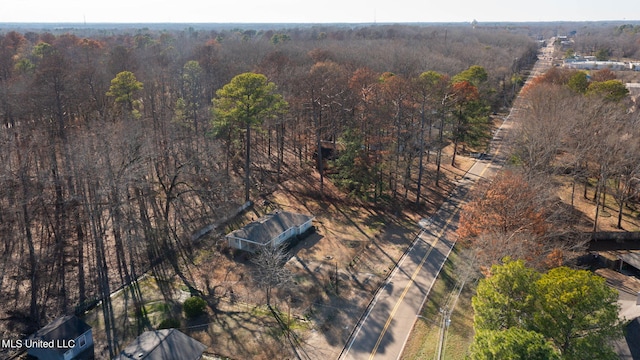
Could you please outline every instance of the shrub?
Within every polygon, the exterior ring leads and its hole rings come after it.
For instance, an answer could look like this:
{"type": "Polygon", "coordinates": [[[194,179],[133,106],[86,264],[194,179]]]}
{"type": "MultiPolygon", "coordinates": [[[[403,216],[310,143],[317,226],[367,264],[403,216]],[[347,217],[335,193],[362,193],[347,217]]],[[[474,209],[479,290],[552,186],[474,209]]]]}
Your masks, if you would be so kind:
{"type": "Polygon", "coordinates": [[[186,300],[183,305],[183,309],[187,318],[194,318],[199,316],[204,313],[204,311],[207,305],[206,301],[200,297],[196,296],[192,296],[186,300]]]}

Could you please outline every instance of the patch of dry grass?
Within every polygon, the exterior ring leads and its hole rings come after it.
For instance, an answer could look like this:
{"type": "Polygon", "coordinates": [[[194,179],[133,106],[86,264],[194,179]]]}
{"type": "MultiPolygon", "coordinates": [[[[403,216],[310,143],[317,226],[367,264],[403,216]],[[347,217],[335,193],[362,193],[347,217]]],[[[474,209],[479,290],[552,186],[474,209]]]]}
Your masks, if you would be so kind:
{"type": "MultiPolygon", "coordinates": [[[[442,269],[429,294],[429,300],[422,309],[420,317],[417,319],[402,356],[402,360],[419,360],[436,358],[438,351],[442,318],[441,309],[458,294],[458,282],[456,274],[455,263],[461,259],[454,249],[442,269]]],[[[459,360],[465,359],[469,345],[473,340],[474,333],[473,328],[473,312],[471,304],[471,299],[475,292],[475,283],[466,283],[460,293],[450,317],[451,321],[446,333],[443,349],[444,359],[459,360]]]]}

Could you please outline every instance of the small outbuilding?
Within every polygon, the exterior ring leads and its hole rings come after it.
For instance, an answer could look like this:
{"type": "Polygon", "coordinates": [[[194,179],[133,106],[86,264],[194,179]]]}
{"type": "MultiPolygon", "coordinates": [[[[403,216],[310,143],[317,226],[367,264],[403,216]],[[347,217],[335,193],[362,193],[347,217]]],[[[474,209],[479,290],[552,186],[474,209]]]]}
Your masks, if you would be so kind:
{"type": "Polygon", "coordinates": [[[73,315],[59,317],[39,330],[23,342],[29,355],[40,360],[87,360],[94,359],[94,346],[91,327],[82,320],[73,315]]]}
{"type": "Polygon", "coordinates": [[[229,246],[233,248],[250,252],[256,252],[266,246],[276,247],[293,237],[304,233],[311,228],[314,217],[307,215],[283,211],[276,211],[265,216],[245,226],[226,235],[229,246]]]}
{"type": "Polygon", "coordinates": [[[618,267],[618,271],[622,271],[625,264],[635,269],[640,271],[640,252],[632,250],[627,251],[619,251],[617,254],[617,259],[619,260],[618,267]]]}
{"type": "Polygon", "coordinates": [[[196,360],[201,359],[206,346],[176,329],[161,329],[163,330],[148,331],[144,332],[132,342],[117,356],[112,360],[173,360],[177,359],[186,360],[196,360]]]}

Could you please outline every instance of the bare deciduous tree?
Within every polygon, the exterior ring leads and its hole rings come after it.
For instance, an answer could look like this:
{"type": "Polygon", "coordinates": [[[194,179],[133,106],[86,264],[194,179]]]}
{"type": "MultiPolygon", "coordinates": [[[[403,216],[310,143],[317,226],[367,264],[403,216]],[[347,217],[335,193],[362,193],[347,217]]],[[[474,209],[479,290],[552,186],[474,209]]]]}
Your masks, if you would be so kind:
{"type": "Polygon", "coordinates": [[[292,275],[289,269],[285,268],[285,264],[290,257],[283,245],[273,247],[267,244],[252,258],[252,262],[255,266],[254,279],[265,292],[267,305],[271,306],[272,293],[273,289],[279,286],[284,285],[291,280],[292,275]]]}

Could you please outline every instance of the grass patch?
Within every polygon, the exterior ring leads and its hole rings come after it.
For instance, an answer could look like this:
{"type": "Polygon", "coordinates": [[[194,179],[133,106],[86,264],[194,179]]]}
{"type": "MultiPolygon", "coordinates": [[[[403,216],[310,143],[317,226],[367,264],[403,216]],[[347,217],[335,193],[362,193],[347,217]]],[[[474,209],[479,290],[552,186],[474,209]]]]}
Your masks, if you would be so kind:
{"type": "Polygon", "coordinates": [[[171,308],[171,305],[167,303],[163,302],[156,302],[152,303],[146,304],[143,306],[143,310],[146,314],[150,314],[158,312],[162,313],[166,313],[170,312],[171,308]]]}
{"type": "MultiPolygon", "coordinates": [[[[459,291],[456,287],[458,282],[455,275],[455,264],[460,258],[454,248],[434,284],[413,329],[401,358],[407,360],[431,359],[437,357],[440,334],[440,324],[442,320],[442,310],[451,296],[456,296],[459,291]]],[[[466,358],[468,348],[473,339],[473,313],[471,305],[471,298],[475,292],[475,284],[466,283],[457,301],[450,318],[451,323],[446,333],[443,351],[444,359],[461,360],[466,358]]]]}
{"type": "Polygon", "coordinates": [[[302,333],[310,329],[310,325],[306,322],[300,320],[292,316],[290,320],[286,314],[279,313],[283,321],[285,321],[284,328],[277,326],[271,327],[266,330],[268,335],[272,336],[275,339],[279,339],[283,336],[287,334],[288,330],[290,332],[302,333]]]}
{"type": "Polygon", "coordinates": [[[464,287],[456,304],[456,307],[451,316],[451,324],[448,330],[444,348],[444,359],[465,359],[469,347],[473,340],[474,335],[473,322],[473,312],[471,304],[471,299],[475,292],[476,283],[468,283],[464,287]]]}
{"type": "Polygon", "coordinates": [[[252,309],[251,309],[250,313],[252,316],[259,317],[270,317],[272,316],[271,312],[267,306],[257,306],[252,309]]]}

